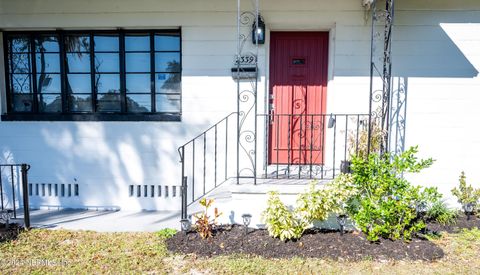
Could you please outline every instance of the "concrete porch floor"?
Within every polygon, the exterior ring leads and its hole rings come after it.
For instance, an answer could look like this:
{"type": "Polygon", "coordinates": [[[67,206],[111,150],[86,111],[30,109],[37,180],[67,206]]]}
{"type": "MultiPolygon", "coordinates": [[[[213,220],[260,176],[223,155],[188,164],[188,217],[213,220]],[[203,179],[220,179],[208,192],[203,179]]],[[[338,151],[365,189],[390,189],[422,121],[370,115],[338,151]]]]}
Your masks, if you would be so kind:
{"type": "MultiPolygon", "coordinates": [[[[104,211],[67,209],[59,210],[48,210],[40,209],[40,210],[30,210],[31,228],[38,228],[80,230],[89,230],[101,232],[138,232],[142,231],[153,232],[165,228],[171,228],[180,229],[180,211],[104,211]]],[[[23,211],[17,212],[17,219],[11,220],[14,222],[23,223],[23,211]]]]}

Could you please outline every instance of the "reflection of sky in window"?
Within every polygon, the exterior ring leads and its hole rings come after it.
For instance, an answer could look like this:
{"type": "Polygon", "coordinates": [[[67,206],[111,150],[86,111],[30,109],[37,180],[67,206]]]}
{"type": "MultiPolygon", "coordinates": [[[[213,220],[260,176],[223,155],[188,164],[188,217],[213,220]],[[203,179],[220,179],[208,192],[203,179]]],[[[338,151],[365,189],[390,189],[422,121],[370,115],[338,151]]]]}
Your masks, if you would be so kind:
{"type": "Polygon", "coordinates": [[[119,54],[117,53],[96,53],[95,56],[95,67],[97,72],[119,72],[119,54]]]}
{"type": "Polygon", "coordinates": [[[70,74],[67,76],[71,88],[73,93],[87,93],[91,92],[91,78],[89,74],[70,74]]]}
{"type": "Polygon", "coordinates": [[[150,93],[151,89],[150,84],[150,74],[127,74],[126,77],[126,88],[128,93],[150,93]]]}
{"type": "Polygon", "coordinates": [[[90,72],[90,54],[67,53],[68,71],[69,72],[90,72]]]}
{"type": "Polygon", "coordinates": [[[105,93],[114,91],[117,92],[120,90],[120,79],[118,74],[97,74],[96,77],[97,82],[98,80],[98,84],[97,89],[98,93],[105,93]]]}
{"type": "Polygon", "coordinates": [[[43,72],[60,72],[60,58],[58,53],[50,53],[38,54],[37,52],[36,57],[36,69],[38,73],[43,72]],[[43,54],[45,64],[43,68],[42,64],[42,56],[43,54]]]}
{"type": "Polygon", "coordinates": [[[109,35],[101,36],[97,36],[97,34],[94,38],[95,45],[94,50],[97,51],[119,51],[119,40],[118,36],[112,36],[114,35],[108,36],[109,35]]]}
{"type": "Polygon", "coordinates": [[[128,51],[150,51],[150,37],[148,36],[138,35],[132,36],[128,35],[126,36],[125,37],[125,50],[128,51]]]}
{"type": "Polygon", "coordinates": [[[150,72],[150,54],[148,53],[126,53],[126,71],[129,72],[150,72]]]}
{"type": "Polygon", "coordinates": [[[156,35],[155,38],[155,51],[180,51],[180,37],[177,35],[170,35],[172,36],[162,35],[163,36],[156,35]]]}

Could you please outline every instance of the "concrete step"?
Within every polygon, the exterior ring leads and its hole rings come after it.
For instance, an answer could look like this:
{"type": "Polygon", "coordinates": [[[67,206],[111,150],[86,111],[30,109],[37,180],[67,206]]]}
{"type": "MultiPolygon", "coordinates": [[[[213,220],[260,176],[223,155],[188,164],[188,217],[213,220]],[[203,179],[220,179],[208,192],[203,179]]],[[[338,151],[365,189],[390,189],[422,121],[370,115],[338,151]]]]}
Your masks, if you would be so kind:
{"type": "MultiPolygon", "coordinates": [[[[281,200],[288,206],[293,207],[296,203],[298,194],[306,191],[309,187],[310,180],[271,179],[258,179],[255,186],[252,179],[242,179],[237,185],[237,181],[233,179],[225,183],[205,196],[206,198],[215,200],[209,215],[213,215],[213,208],[217,208],[223,215],[217,220],[222,224],[243,224],[242,214],[248,214],[252,215],[252,221],[249,227],[259,228],[263,228],[262,213],[267,208],[268,192],[273,191],[277,191],[281,200]]],[[[197,202],[188,207],[188,215],[204,212],[203,207],[197,202]]],[[[324,181],[319,181],[318,184],[325,184],[329,182],[328,179],[324,181]]]]}

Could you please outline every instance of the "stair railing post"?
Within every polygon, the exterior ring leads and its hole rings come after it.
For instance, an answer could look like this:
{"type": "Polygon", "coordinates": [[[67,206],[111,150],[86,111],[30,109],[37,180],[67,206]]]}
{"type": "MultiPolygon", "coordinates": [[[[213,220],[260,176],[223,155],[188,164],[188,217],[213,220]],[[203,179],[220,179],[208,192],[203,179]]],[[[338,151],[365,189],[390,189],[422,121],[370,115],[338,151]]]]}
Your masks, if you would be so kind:
{"type": "Polygon", "coordinates": [[[28,171],[30,167],[30,166],[26,164],[22,164],[21,166],[22,186],[23,198],[24,218],[24,225],[26,229],[30,229],[30,218],[29,208],[29,204],[28,177],[28,171]]]}
{"type": "Polygon", "coordinates": [[[181,171],[181,217],[182,219],[186,219],[187,215],[187,177],[185,177],[185,164],[184,160],[185,152],[185,146],[181,146],[179,150],[180,153],[181,171]]]}

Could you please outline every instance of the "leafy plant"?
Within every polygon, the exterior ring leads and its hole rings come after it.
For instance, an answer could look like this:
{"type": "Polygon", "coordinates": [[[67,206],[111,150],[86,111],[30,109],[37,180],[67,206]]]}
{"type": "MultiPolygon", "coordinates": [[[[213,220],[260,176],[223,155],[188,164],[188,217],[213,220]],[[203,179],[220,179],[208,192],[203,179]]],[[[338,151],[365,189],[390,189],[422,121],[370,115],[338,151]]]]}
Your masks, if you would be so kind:
{"type": "Polygon", "coordinates": [[[425,218],[428,220],[432,220],[436,221],[440,224],[445,225],[451,225],[456,223],[457,213],[456,211],[448,207],[448,206],[444,200],[439,200],[434,202],[429,206],[425,218]]]}
{"type": "Polygon", "coordinates": [[[267,202],[267,206],[266,210],[262,214],[263,218],[266,224],[269,235],[275,238],[279,238],[283,241],[293,239],[297,239],[301,237],[308,225],[305,219],[299,216],[295,210],[291,210],[280,200],[278,192],[269,192],[269,198],[267,202]]]}
{"type": "Polygon", "coordinates": [[[174,236],[177,232],[177,230],[170,228],[166,228],[159,230],[157,233],[158,236],[164,239],[168,239],[174,236]]]}
{"type": "Polygon", "coordinates": [[[348,202],[348,210],[351,217],[372,242],[382,237],[394,240],[401,238],[409,241],[413,233],[425,227],[424,222],[417,218],[416,203],[424,196],[428,196],[428,190],[424,195],[420,187],[411,185],[402,175],[406,173],[417,173],[433,164],[433,159],[419,160],[414,156],[418,151],[417,147],[412,147],[401,154],[394,156],[389,153],[383,155],[371,154],[366,158],[359,156],[354,157],[352,162],[353,184],[358,191],[348,202]]]}
{"type": "Polygon", "coordinates": [[[270,236],[279,238],[282,240],[296,239],[300,238],[307,227],[311,225],[313,221],[321,221],[326,220],[331,213],[336,213],[345,214],[345,209],[346,201],[356,192],[352,184],[352,175],[342,174],[331,183],[318,187],[316,182],[312,182],[308,191],[299,195],[297,201],[297,207],[293,209],[289,209],[280,199],[277,192],[270,192],[267,204],[267,208],[263,213],[263,217],[270,235],[270,236]]]}
{"type": "Polygon", "coordinates": [[[459,186],[452,189],[452,194],[457,197],[458,202],[463,205],[470,203],[474,204],[474,212],[480,200],[480,189],[474,189],[471,185],[467,185],[465,173],[462,170],[459,180],[459,186]]]}
{"type": "Polygon", "coordinates": [[[346,210],[345,211],[346,202],[357,192],[353,184],[353,177],[349,174],[340,174],[335,180],[325,186],[317,187],[316,181],[311,183],[309,191],[304,193],[300,194],[297,200],[298,207],[297,210],[306,222],[310,223],[314,221],[322,221],[327,219],[330,213],[345,214],[346,210]]]}
{"type": "Polygon", "coordinates": [[[217,223],[217,218],[222,214],[219,213],[217,208],[214,208],[214,214],[212,219],[208,214],[208,211],[214,201],[213,199],[209,199],[203,198],[198,202],[205,208],[204,212],[199,214],[195,214],[194,217],[196,218],[195,227],[196,230],[202,238],[202,239],[206,239],[212,237],[214,228],[217,223]]]}

